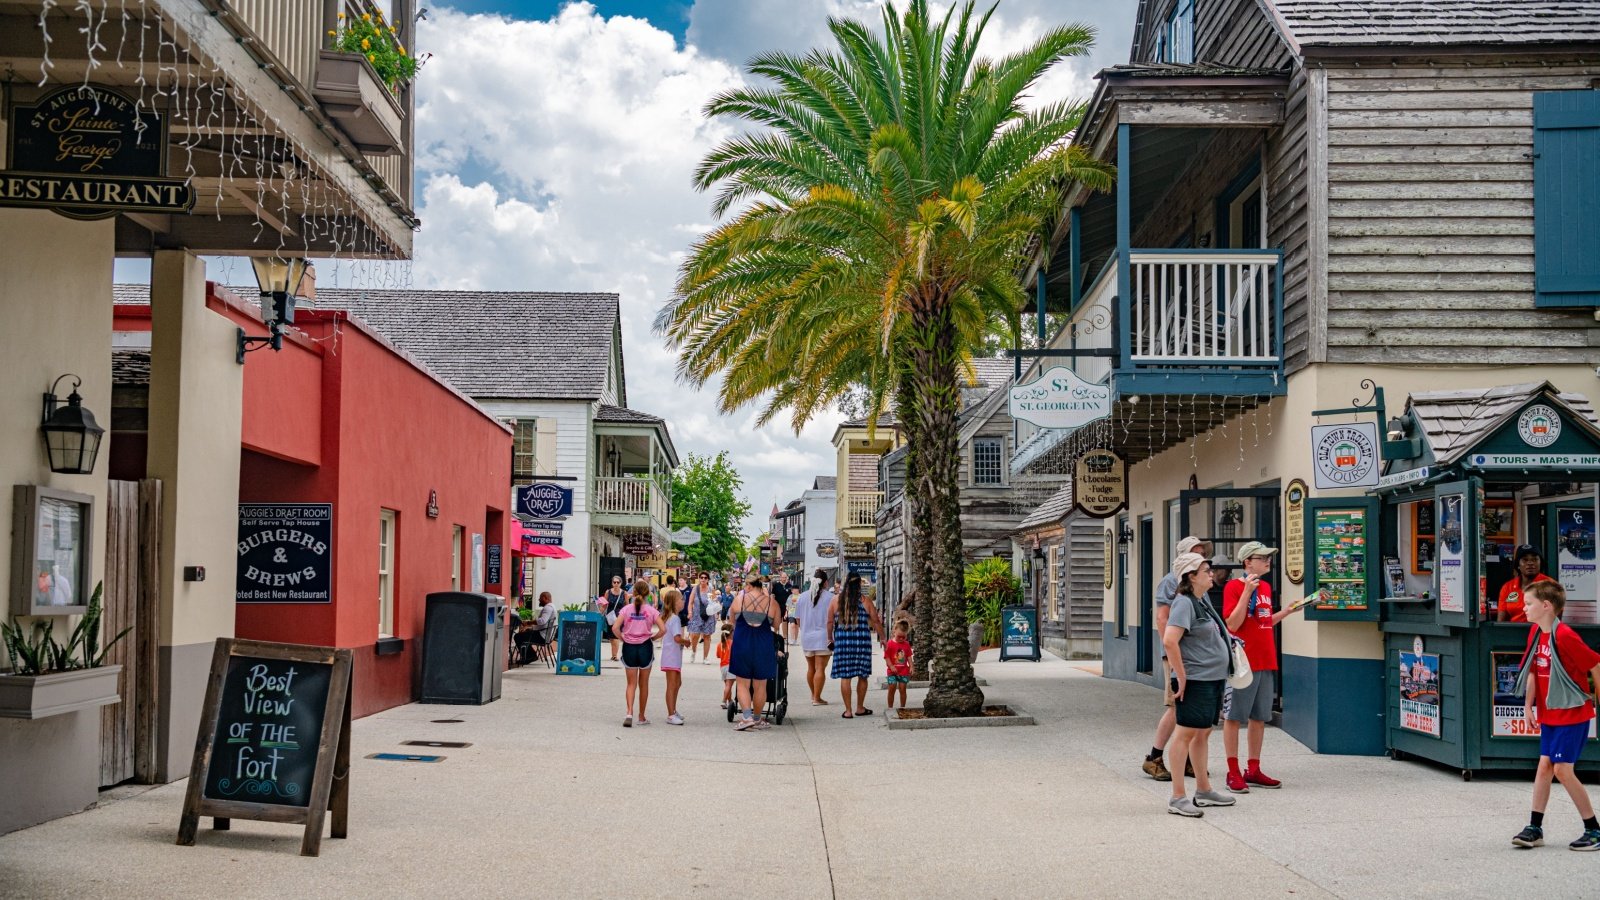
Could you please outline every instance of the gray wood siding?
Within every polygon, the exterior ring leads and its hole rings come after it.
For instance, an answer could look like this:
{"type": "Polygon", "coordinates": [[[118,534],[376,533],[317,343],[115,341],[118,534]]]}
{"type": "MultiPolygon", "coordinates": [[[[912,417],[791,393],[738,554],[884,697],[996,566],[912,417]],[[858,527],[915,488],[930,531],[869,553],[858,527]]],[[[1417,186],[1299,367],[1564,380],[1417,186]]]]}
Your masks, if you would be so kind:
{"type": "MultiPolygon", "coordinates": [[[[1255,0],[1196,0],[1195,21],[1195,61],[1246,67],[1275,68],[1288,67],[1292,58],[1290,52],[1255,0]]],[[[1138,63],[1150,60],[1162,25],[1176,0],[1155,0],[1148,5],[1149,15],[1135,59],[1138,63]]]]}
{"type": "Polygon", "coordinates": [[[1327,359],[1343,363],[1600,363],[1600,334],[1589,312],[1533,308],[1532,94],[1537,91],[1588,89],[1600,70],[1600,61],[1555,65],[1486,58],[1434,64],[1335,64],[1327,69],[1328,182],[1327,359]]]}
{"type": "Polygon", "coordinates": [[[1106,520],[1094,519],[1080,514],[1067,518],[1067,528],[1070,545],[1067,568],[1068,590],[1069,638],[1099,641],[1103,637],[1102,624],[1104,613],[1104,555],[1106,520]]]}
{"type": "Polygon", "coordinates": [[[1307,112],[1308,80],[1306,70],[1296,67],[1285,102],[1285,124],[1269,133],[1265,146],[1264,177],[1268,246],[1283,248],[1283,326],[1286,374],[1292,374],[1312,360],[1311,311],[1311,268],[1308,175],[1308,119],[1307,112]]]}

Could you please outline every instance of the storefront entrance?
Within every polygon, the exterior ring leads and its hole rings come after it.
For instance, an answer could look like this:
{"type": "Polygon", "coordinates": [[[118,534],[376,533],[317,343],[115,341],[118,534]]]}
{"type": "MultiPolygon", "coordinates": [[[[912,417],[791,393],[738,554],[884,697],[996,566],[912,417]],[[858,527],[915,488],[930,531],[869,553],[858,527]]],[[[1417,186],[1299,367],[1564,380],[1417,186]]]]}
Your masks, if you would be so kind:
{"type": "MultiPolygon", "coordinates": [[[[1195,535],[1206,541],[1212,548],[1211,560],[1216,582],[1209,596],[1220,613],[1223,608],[1224,587],[1238,569],[1237,551],[1247,543],[1256,541],[1275,548],[1280,548],[1279,487],[1274,485],[1246,488],[1193,489],[1181,491],[1179,498],[1179,536],[1195,535]],[[1210,510],[1209,516],[1202,518],[1194,515],[1194,510],[1210,510]]],[[[1279,666],[1273,710],[1281,712],[1284,687],[1282,652],[1281,626],[1276,626],[1279,666]]],[[[1276,558],[1265,580],[1271,587],[1275,610],[1281,608],[1280,572],[1281,556],[1276,558]]]]}

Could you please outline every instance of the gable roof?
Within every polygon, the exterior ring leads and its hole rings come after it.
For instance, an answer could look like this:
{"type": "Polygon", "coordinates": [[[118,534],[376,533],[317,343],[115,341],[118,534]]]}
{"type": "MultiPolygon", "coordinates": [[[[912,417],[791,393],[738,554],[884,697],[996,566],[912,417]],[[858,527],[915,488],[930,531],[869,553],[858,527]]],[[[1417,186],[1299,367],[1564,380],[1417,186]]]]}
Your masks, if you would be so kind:
{"type": "MultiPolygon", "coordinates": [[[[616,293],[513,292],[318,288],[316,303],[319,308],[346,310],[366,322],[375,331],[414,356],[449,383],[472,398],[597,400],[604,395],[610,359],[615,355],[620,362],[620,303],[616,293]]],[[[616,398],[625,404],[625,388],[619,376],[616,398]]]]}
{"type": "Polygon", "coordinates": [[[1600,429],[1600,421],[1591,403],[1583,394],[1559,393],[1549,382],[1535,382],[1484,389],[1423,392],[1411,394],[1407,409],[1416,418],[1425,439],[1433,451],[1437,466],[1447,466],[1457,461],[1481,441],[1506,424],[1520,409],[1544,392],[1552,395],[1557,406],[1576,419],[1586,421],[1600,429]]]}
{"type": "Polygon", "coordinates": [[[1600,41],[1600,0],[1259,0],[1291,43],[1301,47],[1338,47],[1565,44],[1600,41]]]}
{"type": "Polygon", "coordinates": [[[820,475],[815,477],[812,489],[818,491],[837,491],[837,476],[832,476],[820,475]]]}
{"type": "Polygon", "coordinates": [[[1071,511],[1073,504],[1073,494],[1072,485],[1070,481],[1063,488],[1042,503],[1015,528],[1013,533],[1019,533],[1055,524],[1065,517],[1071,511]]]}
{"type": "Polygon", "coordinates": [[[594,422],[598,424],[629,425],[643,425],[655,429],[672,465],[675,469],[680,463],[665,420],[660,417],[637,410],[606,404],[600,404],[594,415],[594,422]]]}

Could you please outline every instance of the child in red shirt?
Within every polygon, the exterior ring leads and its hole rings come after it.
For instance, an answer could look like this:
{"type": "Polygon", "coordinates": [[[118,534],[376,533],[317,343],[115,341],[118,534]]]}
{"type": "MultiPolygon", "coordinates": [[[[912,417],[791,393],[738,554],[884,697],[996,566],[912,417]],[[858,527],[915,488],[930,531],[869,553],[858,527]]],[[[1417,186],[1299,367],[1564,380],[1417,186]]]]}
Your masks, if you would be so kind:
{"type": "Polygon", "coordinates": [[[1565,605],[1565,591],[1559,583],[1547,580],[1527,586],[1523,604],[1528,621],[1533,623],[1517,684],[1525,696],[1525,715],[1529,723],[1540,728],[1540,759],[1534,782],[1533,809],[1530,824],[1511,840],[1516,847],[1529,848],[1543,845],[1542,822],[1553,778],[1561,782],[1583,819],[1584,833],[1568,847],[1578,851],[1600,850],[1600,828],[1587,792],[1573,769],[1585,745],[1591,720],[1597,715],[1591,693],[1591,678],[1600,684],[1600,658],[1571,627],[1559,621],[1565,605]]]}
{"type": "Polygon", "coordinates": [[[913,650],[907,639],[908,629],[904,620],[894,624],[892,639],[885,646],[884,658],[886,662],[887,674],[886,680],[888,705],[893,707],[897,690],[899,697],[898,709],[903,710],[906,703],[907,689],[910,679],[913,650]]]}

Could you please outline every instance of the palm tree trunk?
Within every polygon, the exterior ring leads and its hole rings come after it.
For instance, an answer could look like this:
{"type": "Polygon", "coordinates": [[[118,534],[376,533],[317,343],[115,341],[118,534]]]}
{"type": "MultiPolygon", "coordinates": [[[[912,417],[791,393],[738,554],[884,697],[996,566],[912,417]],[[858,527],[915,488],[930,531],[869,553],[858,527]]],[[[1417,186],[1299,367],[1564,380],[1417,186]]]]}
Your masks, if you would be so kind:
{"type": "Polygon", "coordinates": [[[957,355],[956,330],[949,304],[937,287],[930,287],[913,313],[912,378],[914,382],[919,460],[926,492],[930,583],[928,594],[933,606],[934,666],[938,674],[924,703],[926,714],[932,717],[957,717],[981,715],[984,697],[976,682],[969,657],[963,583],[964,558],[960,526],[958,418],[960,395],[956,377],[957,355]]]}
{"type": "Polygon", "coordinates": [[[901,492],[906,528],[904,538],[907,576],[914,594],[912,642],[913,650],[912,678],[919,681],[928,681],[933,649],[934,617],[930,590],[932,553],[923,469],[920,461],[922,441],[911,436],[917,422],[916,389],[908,370],[902,370],[896,390],[896,417],[907,441],[905,484],[901,492]]]}

